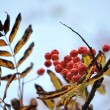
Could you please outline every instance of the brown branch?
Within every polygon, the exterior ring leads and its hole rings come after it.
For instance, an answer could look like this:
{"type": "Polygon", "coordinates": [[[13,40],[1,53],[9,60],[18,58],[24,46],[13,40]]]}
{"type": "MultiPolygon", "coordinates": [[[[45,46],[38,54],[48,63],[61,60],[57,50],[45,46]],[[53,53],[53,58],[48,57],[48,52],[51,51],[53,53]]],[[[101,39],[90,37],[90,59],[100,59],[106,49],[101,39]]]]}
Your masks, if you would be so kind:
{"type": "Polygon", "coordinates": [[[92,89],[90,93],[87,98],[86,102],[85,103],[82,107],[82,110],[87,110],[88,107],[90,103],[95,95],[95,93],[98,87],[99,88],[100,87],[102,82],[104,78],[102,78],[96,81],[95,82],[93,85],[92,89]]]}

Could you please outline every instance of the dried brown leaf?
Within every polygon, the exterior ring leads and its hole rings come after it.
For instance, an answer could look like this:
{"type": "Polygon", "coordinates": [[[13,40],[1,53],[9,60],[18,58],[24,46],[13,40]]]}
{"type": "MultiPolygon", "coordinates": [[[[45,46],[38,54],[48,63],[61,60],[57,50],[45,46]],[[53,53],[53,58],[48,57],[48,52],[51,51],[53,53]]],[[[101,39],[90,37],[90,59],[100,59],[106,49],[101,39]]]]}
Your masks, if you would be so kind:
{"type": "Polygon", "coordinates": [[[27,58],[32,52],[34,46],[34,42],[32,42],[28,48],[24,53],[23,57],[18,61],[17,66],[17,67],[21,65],[23,62],[23,60],[24,62],[27,58]]]}
{"type": "Polygon", "coordinates": [[[21,19],[21,13],[19,13],[16,19],[13,27],[9,37],[10,44],[11,44],[17,33],[21,22],[22,17],[21,19]]]}
{"type": "Polygon", "coordinates": [[[2,80],[8,81],[9,79],[12,75],[13,74],[8,74],[8,75],[1,77],[1,81],[2,80]]]}
{"type": "Polygon", "coordinates": [[[57,91],[58,90],[62,88],[62,84],[60,80],[58,78],[51,70],[47,70],[47,72],[49,75],[53,84],[57,91]]]}
{"type": "Polygon", "coordinates": [[[66,86],[65,86],[58,90],[50,92],[37,92],[40,96],[41,97],[37,97],[42,100],[49,99],[49,100],[52,99],[57,98],[62,96],[72,89],[74,88],[69,85],[68,85],[66,86]]]}
{"type": "Polygon", "coordinates": [[[4,23],[4,30],[5,34],[9,31],[10,25],[10,17],[7,13],[7,17],[4,23]]]}
{"type": "MultiPolygon", "coordinates": [[[[54,109],[55,105],[55,104],[54,100],[42,100],[47,107],[52,110],[54,109]]],[[[44,90],[40,85],[35,84],[35,87],[38,92],[47,92],[45,91],[44,90]]]]}
{"type": "Polygon", "coordinates": [[[1,49],[0,54],[0,56],[6,56],[7,57],[12,56],[10,52],[6,51],[2,51],[1,49]]]}
{"type": "Polygon", "coordinates": [[[33,106],[34,107],[36,106],[27,105],[29,106],[25,106],[20,109],[21,110],[32,110],[33,106]]]}
{"type": "Polygon", "coordinates": [[[13,80],[16,76],[16,74],[13,74],[8,80],[5,90],[3,98],[3,101],[6,97],[7,91],[9,86],[13,80]]]}
{"type": "Polygon", "coordinates": [[[6,67],[7,68],[14,69],[14,64],[10,61],[2,59],[0,59],[0,66],[6,67]]]}
{"type": "Polygon", "coordinates": [[[4,28],[2,23],[0,19],[0,31],[3,31],[4,28]]]}
{"type": "Polygon", "coordinates": [[[29,38],[32,32],[32,26],[30,24],[29,26],[26,30],[22,38],[19,40],[14,49],[14,53],[16,54],[23,46],[27,41],[29,38]]]}
{"type": "Polygon", "coordinates": [[[0,46],[7,46],[7,44],[4,40],[0,39],[0,46]]]}

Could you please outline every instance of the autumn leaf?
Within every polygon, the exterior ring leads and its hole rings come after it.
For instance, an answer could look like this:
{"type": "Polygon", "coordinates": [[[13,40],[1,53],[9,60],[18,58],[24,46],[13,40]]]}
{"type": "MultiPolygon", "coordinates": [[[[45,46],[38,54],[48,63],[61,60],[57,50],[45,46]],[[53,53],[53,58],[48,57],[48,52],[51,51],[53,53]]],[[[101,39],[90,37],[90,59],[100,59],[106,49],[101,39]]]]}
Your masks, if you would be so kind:
{"type": "Polygon", "coordinates": [[[102,83],[101,86],[96,90],[101,94],[105,94],[106,92],[105,87],[102,83]]]}
{"type": "Polygon", "coordinates": [[[0,31],[3,31],[4,28],[2,23],[0,19],[0,31]]]}
{"type": "Polygon", "coordinates": [[[32,32],[32,26],[30,24],[29,26],[26,30],[22,38],[19,40],[14,49],[14,52],[15,54],[22,48],[29,38],[32,32]]]}
{"type": "Polygon", "coordinates": [[[10,52],[6,51],[2,51],[1,49],[0,54],[0,56],[3,56],[7,57],[12,56],[10,52]]]}
{"type": "Polygon", "coordinates": [[[36,92],[41,96],[37,98],[40,98],[38,99],[44,100],[48,99],[52,99],[60,97],[64,95],[69,91],[73,89],[73,87],[69,85],[65,86],[58,90],[49,92],[36,92]]]}
{"type": "Polygon", "coordinates": [[[10,17],[7,13],[7,17],[4,23],[4,30],[5,34],[9,31],[10,25],[10,17]]]}
{"type": "Polygon", "coordinates": [[[8,80],[5,90],[3,98],[3,101],[6,97],[7,91],[9,86],[13,80],[16,76],[16,74],[13,74],[8,80]]]}
{"type": "Polygon", "coordinates": [[[13,74],[9,74],[5,76],[2,76],[1,79],[2,80],[8,81],[12,75],[13,74]]]}
{"type": "Polygon", "coordinates": [[[62,88],[62,83],[61,82],[53,72],[49,70],[47,70],[47,72],[49,75],[53,84],[56,89],[57,90],[62,88]]]}
{"type": "Polygon", "coordinates": [[[32,42],[28,48],[24,53],[23,57],[18,61],[17,66],[17,67],[21,65],[23,62],[24,61],[25,61],[27,57],[31,54],[34,46],[34,42],[32,42]]]}
{"type": "Polygon", "coordinates": [[[0,59],[0,66],[7,67],[7,68],[14,69],[14,64],[10,61],[2,59],[0,59]]]}
{"type": "Polygon", "coordinates": [[[9,37],[10,44],[11,44],[17,33],[21,22],[22,17],[21,19],[21,13],[19,13],[16,19],[13,27],[9,37]]]}
{"type": "Polygon", "coordinates": [[[89,66],[91,62],[91,56],[87,54],[84,54],[82,57],[83,61],[86,66],[89,66]]]}
{"type": "MultiPolygon", "coordinates": [[[[47,107],[52,110],[54,109],[55,105],[55,104],[54,100],[42,100],[47,107]]],[[[40,85],[35,84],[35,87],[38,92],[47,92],[45,91],[44,90],[40,85]]]]}
{"type": "Polygon", "coordinates": [[[7,44],[4,40],[0,39],[0,46],[7,46],[7,44]]]}

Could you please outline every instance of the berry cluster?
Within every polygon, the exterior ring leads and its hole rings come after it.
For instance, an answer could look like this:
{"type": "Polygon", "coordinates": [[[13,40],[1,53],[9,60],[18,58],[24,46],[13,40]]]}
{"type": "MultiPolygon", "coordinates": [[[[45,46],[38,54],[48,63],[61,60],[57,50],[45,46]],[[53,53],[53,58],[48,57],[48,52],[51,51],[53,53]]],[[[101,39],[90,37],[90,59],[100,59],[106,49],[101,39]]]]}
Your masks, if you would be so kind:
{"type": "MultiPolygon", "coordinates": [[[[87,73],[87,67],[88,69],[87,65],[84,64],[83,59],[81,59],[81,56],[85,54],[92,55],[96,56],[94,55],[96,55],[96,51],[93,47],[92,50],[92,54],[90,50],[91,49],[86,48],[88,47],[83,46],[81,48],[80,46],[77,50],[75,49],[71,50],[69,54],[65,56],[64,56],[63,60],[60,60],[59,57],[59,51],[56,49],[55,49],[50,52],[45,53],[44,57],[45,57],[44,65],[47,67],[49,67],[53,65],[55,69],[56,72],[59,73],[65,77],[70,81],[74,82],[78,82],[78,81],[83,75],[87,73]]],[[[110,50],[110,46],[107,44],[102,46],[102,51],[104,52],[108,52],[110,50]]],[[[41,68],[36,72],[40,75],[41,75],[46,71],[42,68],[41,68]]],[[[94,65],[92,70],[91,73],[92,74],[96,73],[97,71],[97,69],[95,65],[94,65]]]]}

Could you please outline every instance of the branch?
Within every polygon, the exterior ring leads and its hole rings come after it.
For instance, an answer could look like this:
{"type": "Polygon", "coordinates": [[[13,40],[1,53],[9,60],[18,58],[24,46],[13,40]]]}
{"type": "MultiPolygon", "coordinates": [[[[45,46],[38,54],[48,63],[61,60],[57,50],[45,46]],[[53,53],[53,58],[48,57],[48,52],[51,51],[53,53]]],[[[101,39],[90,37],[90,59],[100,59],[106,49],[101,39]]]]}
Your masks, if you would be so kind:
{"type": "Polygon", "coordinates": [[[90,103],[95,95],[95,93],[98,87],[99,88],[100,87],[102,82],[104,78],[102,78],[96,81],[95,82],[90,93],[87,98],[87,99],[85,103],[82,107],[82,110],[86,110],[89,106],[90,103]]]}

